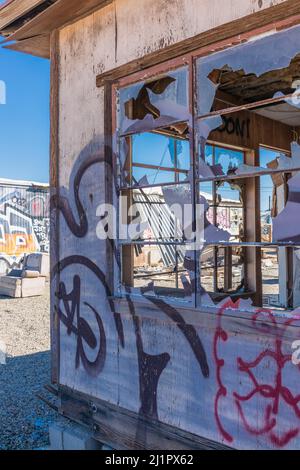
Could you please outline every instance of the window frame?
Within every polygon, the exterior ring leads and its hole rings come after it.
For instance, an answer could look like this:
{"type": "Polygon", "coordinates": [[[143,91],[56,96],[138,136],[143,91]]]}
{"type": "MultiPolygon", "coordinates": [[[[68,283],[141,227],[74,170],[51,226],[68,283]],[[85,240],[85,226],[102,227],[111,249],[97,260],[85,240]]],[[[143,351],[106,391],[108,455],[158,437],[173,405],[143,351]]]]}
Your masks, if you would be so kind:
{"type": "MultiPolygon", "coordinates": [[[[183,57],[152,67],[145,72],[139,72],[119,80],[112,85],[112,92],[113,124],[112,128],[113,136],[113,155],[116,155],[119,150],[118,141],[125,136],[117,127],[118,89],[141,83],[161,75],[165,75],[169,72],[173,72],[183,67],[187,67],[188,87],[188,100],[189,120],[183,121],[188,123],[189,131],[190,163],[190,171],[194,174],[195,163],[194,144],[194,99],[193,92],[194,88],[191,82],[193,82],[193,66],[191,67],[192,62],[191,58],[183,57]]],[[[156,241],[152,243],[144,242],[132,242],[128,245],[117,240],[117,251],[120,264],[118,268],[118,275],[114,275],[114,289],[115,295],[122,297],[128,294],[125,286],[122,286],[122,281],[121,250],[122,246],[131,246],[144,244],[146,246],[151,244],[156,245],[166,245],[169,243],[156,241]]],[[[177,186],[180,184],[190,185],[192,202],[194,207],[194,194],[196,186],[194,176],[191,179],[184,182],[174,182],[151,184],[146,186],[140,185],[129,186],[125,188],[122,187],[117,189],[120,191],[158,187],[177,186]]],[[[190,300],[182,300],[175,297],[167,297],[168,302],[177,304],[180,303],[191,308],[196,306],[196,293],[193,293],[190,300]]],[[[113,171],[115,175],[117,174],[116,159],[113,159],[113,171]]],[[[119,219],[119,200],[117,195],[115,202],[118,208],[117,213],[119,219]]],[[[174,242],[171,246],[184,245],[186,243],[178,243],[174,242]]],[[[136,133],[124,133],[129,136],[136,133]]],[[[194,264],[196,264],[196,255],[194,255],[194,264]]],[[[182,119],[177,122],[183,122],[182,119]]]]}
{"type": "MultiPolygon", "coordinates": [[[[230,41],[224,41],[218,42],[212,46],[207,46],[171,60],[169,60],[141,71],[124,76],[111,83],[112,91],[111,95],[112,115],[112,130],[113,156],[118,150],[117,142],[120,137],[117,127],[117,89],[136,84],[177,69],[183,66],[188,66],[189,92],[189,103],[190,117],[188,121],[190,132],[190,146],[191,176],[192,202],[195,207],[198,200],[198,185],[202,182],[217,182],[221,180],[225,182],[235,179],[255,178],[259,176],[270,175],[280,173],[284,175],[291,172],[291,171],[281,169],[277,170],[269,170],[252,172],[248,174],[210,178],[199,178],[198,166],[198,136],[195,123],[200,120],[208,118],[215,115],[225,115],[242,110],[248,109],[250,110],[259,103],[264,104],[276,103],[284,102],[287,96],[279,98],[258,101],[247,105],[239,106],[235,106],[200,116],[198,115],[196,106],[197,102],[197,91],[196,72],[198,59],[207,57],[215,53],[233,49],[237,46],[245,44],[256,34],[253,31],[241,37],[233,38],[230,45],[230,41]]],[[[259,249],[277,247],[275,248],[284,247],[288,249],[297,249],[300,244],[290,243],[274,243],[254,242],[230,243],[206,244],[205,242],[205,246],[213,246],[228,247],[232,246],[241,247],[253,247],[259,249]]],[[[194,255],[195,275],[196,281],[192,304],[185,304],[184,308],[212,308],[208,305],[204,304],[199,300],[200,285],[200,261],[195,251],[194,255]]],[[[114,273],[114,292],[116,297],[123,297],[127,294],[119,289],[121,282],[120,277],[116,283],[116,277],[114,273]]],[[[177,298],[167,297],[168,304],[178,304],[177,298]]],[[[225,147],[235,150],[235,147],[224,144],[225,147]]],[[[115,159],[113,159],[113,170],[115,175],[115,159]]],[[[212,144],[208,137],[205,144],[212,144]]],[[[293,172],[300,171],[300,167],[293,169],[293,172]]],[[[271,35],[275,35],[280,31],[272,31],[271,35]]],[[[270,147],[261,142],[261,147],[270,147]]],[[[211,145],[221,146],[220,142],[211,145]]],[[[179,183],[170,183],[170,185],[175,185],[179,183]]],[[[162,186],[162,184],[154,185],[155,186],[162,186]]],[[[121,270],[118,266],[119,275],[121,270]]]]}

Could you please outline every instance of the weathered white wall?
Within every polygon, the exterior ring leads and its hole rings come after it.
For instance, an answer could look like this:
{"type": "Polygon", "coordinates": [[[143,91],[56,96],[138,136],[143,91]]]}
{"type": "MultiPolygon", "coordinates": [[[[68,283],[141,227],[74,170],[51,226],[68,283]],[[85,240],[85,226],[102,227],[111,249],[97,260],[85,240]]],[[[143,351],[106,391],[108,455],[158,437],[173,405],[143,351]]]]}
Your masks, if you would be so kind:
{"type": "MultiPolygon", "coordinates": [[[[135,324],[130,312],[121,314],[125,341],[124,348],[121,343],[103,285],[94,269],[95,265],[106,274],[106,246],[96,238],[96,208],[104,199],[104,166],[100,162],[85,170],[79,188],[79,194],[88,222],[88,230],[82,237],[74,236],[74,226],[81,223],[74,196],[74,182],[80,168],[104,142],[104,98],[102,89],[97,89],[95,82],[97,74],[138,58],[146,54],[232,20],[281,2],[277,1],[203,0],[117,0],[114,4],[60,31],[60,81],[59,85],[60,105],[59,135],[60,175],[61,193],[71,205],[68,214],[74,213],[73,230],[67,224],[64,216],[60,215],[60,259],[69,258],[59,277],[69,295],[66,305],[79,307],[96,335],[99,330],[95,315],[86,303],[94,307],[103,321],[106,339],[106,359],[100,374],[91,374],[81,361],[77,368],[74,362],[78,351],[78,333],[67,334],[66,326],[61,322],[60,331],[60,383],[127,408],[138,413],[141,407],[139,357],[135,324]],[[80,290],[74,291],[74,276],[79,276],[81,281],[80,290]]],[[[287,326],[263,326],[254,318],[244,321],[225,319],[221,308],[218,316],[198,313],[187,321],[205,348],[210,373],[206,379],[201,371],[200,360],[182,331],[162,309],[155,314],[156,319],[145,318],[140,326],[144,352],[152,355],[169,354],[169,360],[162,371],[157,390],[157,412],[161,421],[236,447],[249,448],[299,447],[298,436],[300,429],[298,404],[291,399],[276,380],[278,371],[293,396],[297,396],[298,368],[290,364],[284,371],[278,344],[287,355],[290,350],[290,340],[286,338],[287,326]],[[267,384],[263,391],[254,383],[247,371],[240,371],[239,358],[255,363],[247,368],[253,372],[259,384],[267,384]],[[236,394],[249,397],[244,403],[236,394]]],[[[85,353],[92,362],[95,358],[95,351],[85,346],[85,353]]],[[[239,311],[237,317],[245,315],[239,311]]]]}
{"type": "MultiPolygon", "coordinates": [[[[231,21],[280,3],[285,0],[223,0],[221,9],[219,0],[116,0],[113,4],[63,29],[60,34],[60,59],[61,63],[60,98],[60,135],[64,137],[59,140],[63,165],[68,155],[68,168],[76,156],[93,137],[103,135],[103,90],[95,88],[95,80],[97,75],[170,45],[231,21]]],[[[61,177],[61,185],[68,182],[68,169],[62,166],[61,177]]]]}

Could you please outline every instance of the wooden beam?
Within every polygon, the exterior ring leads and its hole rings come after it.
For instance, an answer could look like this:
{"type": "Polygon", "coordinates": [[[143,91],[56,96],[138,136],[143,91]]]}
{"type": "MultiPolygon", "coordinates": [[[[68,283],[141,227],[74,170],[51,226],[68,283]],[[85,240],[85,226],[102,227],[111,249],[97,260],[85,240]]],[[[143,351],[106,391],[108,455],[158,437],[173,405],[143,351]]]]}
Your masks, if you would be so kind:
{"type": "Polygon", "coordinates": [[[23,26],[8,38],[5,42],[9,41],[26,39],[35,36],[49,34],[55,29],[61,28],[61,27],[87,15],[94,11],[99,9],[113,2],[113,0],[59,0],[23,26]]]}
{"type": "Polygon", "coordinates": [[[4,28],[17,20],[41,4],[45,3],[45,0],[14,0],[7,4],[4,4],[0,10],[0,31],[4,28]]]}
{"type": "Polygon", "coordinates": [[[50,42],[51,73],[50,88],[50,176],[50,205],[51,215],[50,236],[51,240],[50,251],[50,276],[52,289],[51,294],[50,312],[51,324],[51,371],[52,383],[58,383],[59,379],[60,355],[60,322],[57,313],[58,300],[54,293],[58,291],[60,279],[58,273],[55,279],[53,277],[53,267],[56,266],[60,258],[60,246],[59,242],[60,228],[60,219],[59,212],[57,209],[52,216],[52,196],[59,197],[60,186],[59,169],[59,32],[56,30],[51,33],[50,42]]]}
{"type": "Polygon", "coordinates": [[[63,415],[77,422],[94,430],[94,436],[101,442],[112,447],[117,450],[189,450],[193,449],[204,450],[233,450],[226,446],[162,423],[158,421],[146,418],[142,416],[98,399],[93,398],[65,387],[59,387],[59,394],[61,398],[61,411],[63,415]]]}
{"type": "Polygon", "coordinates": [[[44,36],[39,36],[20,41],[9,45],[3,46],[3,48],[12,50],[29,54],[48,59],[50,58],[50,35],[42,35],[44,36]]]}
{"type": "Polygon", "coordinates": [[[258,34],[262,34],[272,29],[281,30],[296,25],[300,23],[300,0],[288,0],[283,3],[233,21],[209,30],[160,50],[155,51],[145,56],[98,75],[96,79],[97,86],[100,87],[104,85],[105,81],[115,81],[127,76],[144,70],[148,68],[199,50],[199,55],[206,55],[244,42],[249,39],[253,33],[258,34]],[[231,43],[228,38],[233,38],[231,43]]]}

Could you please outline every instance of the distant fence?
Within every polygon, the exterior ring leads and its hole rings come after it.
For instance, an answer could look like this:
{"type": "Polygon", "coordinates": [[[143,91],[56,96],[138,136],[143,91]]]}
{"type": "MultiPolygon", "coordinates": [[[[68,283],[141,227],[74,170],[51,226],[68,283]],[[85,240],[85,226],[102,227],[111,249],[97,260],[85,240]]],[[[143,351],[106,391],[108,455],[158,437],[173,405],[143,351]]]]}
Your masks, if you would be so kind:
{"type": "Polygon", "coordinates": [[[50,229],[49,208],[49,188],[45,185],[38,185],[15,182],[0,182],[0,274],[7,272],[8,269],[19,266],[25,254],[39,251],[42,252],[49,252],[49,233],[50,229]]]}

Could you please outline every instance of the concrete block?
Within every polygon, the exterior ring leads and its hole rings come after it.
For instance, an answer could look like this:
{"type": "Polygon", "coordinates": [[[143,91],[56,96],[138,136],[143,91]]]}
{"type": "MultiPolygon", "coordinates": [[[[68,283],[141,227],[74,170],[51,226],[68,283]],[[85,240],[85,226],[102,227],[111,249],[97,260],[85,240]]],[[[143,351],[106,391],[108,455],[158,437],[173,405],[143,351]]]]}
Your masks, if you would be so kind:
{"type": "Polygon", "coordinates": [[[102,444],[95,440],[89,432],[79,427],[75,426],[64,430],[63,435],[63,450],[102,450],[102,444]]]}
{"type": "Polygon", "coordinates": [[[70,424],[66,422],[66,425],[59,423],[55,423],[49,426],[50,446],[50,450],[102,450],[102,444],[93,438],[93,436],[91,432],[83,427],[74,423],[70,424]]]}
{"type": "Polygon", "coordinates": [[[51,450],[63,450],[63,433],[64,429],[61,425],[54,423],[49,426],[49,430],[50,446],[51,450]]]}

